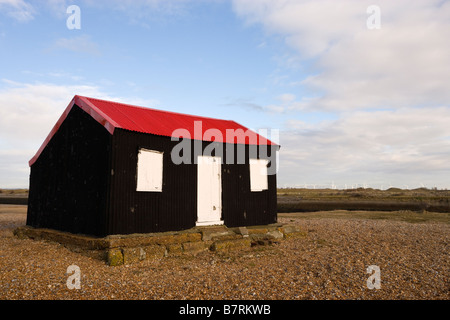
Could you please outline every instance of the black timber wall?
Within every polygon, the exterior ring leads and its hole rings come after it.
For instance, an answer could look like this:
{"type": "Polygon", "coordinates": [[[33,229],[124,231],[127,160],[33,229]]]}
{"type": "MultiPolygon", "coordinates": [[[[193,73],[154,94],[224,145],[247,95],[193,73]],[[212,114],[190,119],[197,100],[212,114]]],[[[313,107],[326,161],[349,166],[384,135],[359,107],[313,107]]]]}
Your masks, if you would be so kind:
{"type": "MultiPolygon", "coordinates": [[[[197,165],[193,162],[197,157],[192,143],[190,164],[173,164],[171,157],[172,148],[179,143],[168,137],[140,133],[120,129],[116,129],[113,136],[111,155],[111,167],[110,188],[108,205],[107,234],[122,234],[156,232],[181,230],[194,227],[197,219],[197,165]],[[139,148],[148,149],[163,152],[163,192],[136,192],[137,158],[139,148]]],[[[268,190],[260,192],[250,192],[249,153],[249,148],[245,145],[245,163],[236,165],[237,157],[237,145],[218,144],[223,151],[222,170],[222,215],[225,225],[231,227],[275,223],[276,219],[276,175],[269,175],[268,190]],[[227,147],[234,148],[234,164],[225,163],[227,147]]],[[[275,157],[270,157],[273,151],[269,149],[268,156],[273,162],[275,157]]],[[[202,150],[211,143],[202,142],[202,150]]],[[[213,152],[212,155],[219,156],[213,152]]]]}
{"type": "Polygon", "coordinates": [[[27,221],[27,225],[43,228],[48,228],[77,233],[101,236],[105,235],[105,219],[109,165],[110,147],[112,137],[106,129],[78,107],[74,106],[67,117],[35,163],[31,166],[27,221]]]}

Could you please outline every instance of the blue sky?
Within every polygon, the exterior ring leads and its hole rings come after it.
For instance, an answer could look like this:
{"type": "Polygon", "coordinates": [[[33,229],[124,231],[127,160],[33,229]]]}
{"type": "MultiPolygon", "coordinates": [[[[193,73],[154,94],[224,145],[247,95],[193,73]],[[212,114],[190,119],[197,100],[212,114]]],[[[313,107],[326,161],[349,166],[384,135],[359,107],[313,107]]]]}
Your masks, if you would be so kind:
{"type": "Polygon", "coordinates": [[[0,0],[0,187],[27,187],[29,170],[27,164],[73,96],[79,94],[179,112],[234,120],[250,128],[279,130],[280,156],[279,186],[340,187],[369,186],[382,189],[391,186],[415,188],[420,186],[450,188],[450,130],[448,124],[450,117],[450,46],[447,38],[450,33],[450,6],[448,1],[426,0],[400,1],[320,0],[218,0],[214,1],[190,0],[81,1],[52,0],[46,1],[0,0]],[[71,4],[80,7],[81,29],[68,30],[66,20],[71,16],[66,11],[71,4]],[[380,29],[369,29],[366,23],[370,15],[366,10],[372,3],[380,7],[380,29]]]}
{"type": "MultiPolygon", "coordinates": [[[[262,114],[251,113],[260,104],[266,104],[274,99],[274,93],[283,91],[276,82],[279,76],[289,76],[290,70],[281,71],[276,59],[287,50],[276,45],[277,40],[270,46],[266,46],[266,37],[260,28],[245,25],[233,12],[229,1],[192,3],[174,12],[152,9],[136,22],[133,16],[133,6],[127,12],[107,5],[96,7],[80,2],[81,30],[69,30],[66,26],[66,20],[69,14],[51,12],[52,8],[41,4],[37,6],[35,16],[30,22],[12,21],[2,24],[3,37],[0,58],[8,62],[2,69],[3,77],[9,80],[22,83],[56,83],[75,85],[92,85],[113,96],[142,100],[162,109],[227,118],[239,118],[250,126],[267,126],[271,124],[271,119],[262,114]]],[[[291,81],[300,80],[302,76],[294,73],[291,81]]]]}

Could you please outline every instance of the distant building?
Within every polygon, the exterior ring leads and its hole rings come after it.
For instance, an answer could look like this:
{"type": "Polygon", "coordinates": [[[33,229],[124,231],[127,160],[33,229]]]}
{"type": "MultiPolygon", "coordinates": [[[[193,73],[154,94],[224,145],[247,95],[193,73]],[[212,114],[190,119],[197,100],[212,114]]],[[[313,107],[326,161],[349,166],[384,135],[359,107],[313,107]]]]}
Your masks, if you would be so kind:
{"type": "Polygon", "coordinates": [[[229,227],[270,224],[276,222],[276,154],[279,149],[278,145],[233,121],[215,119],[163,111],[79,96],[75,96],[37,153],[29,162],[31,169],[27,225],[39,228],[48,228],[75,233],[99,236],[184,230],[199,225],[224,224],[229,227]]]}

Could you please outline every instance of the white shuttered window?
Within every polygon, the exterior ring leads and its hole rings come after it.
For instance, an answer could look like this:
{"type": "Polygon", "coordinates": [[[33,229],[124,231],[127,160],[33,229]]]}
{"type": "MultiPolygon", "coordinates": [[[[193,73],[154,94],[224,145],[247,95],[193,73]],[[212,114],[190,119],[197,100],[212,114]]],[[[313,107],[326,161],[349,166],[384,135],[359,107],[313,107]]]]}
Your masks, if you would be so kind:
{"type": "Polygon", "coordinates": [[[262,191],[268,189],[268,174],[267,167],[269,161],[264,159],[250,159],[250,183],[251,191],[262,191]]]}
{"type": "Polygon", "coordinates": [[[140,149],[138,154],[137,167],[137,191],[152,192],[162,192],[163,164],[163,153],[161,152],[144,149],[140,149]]]}

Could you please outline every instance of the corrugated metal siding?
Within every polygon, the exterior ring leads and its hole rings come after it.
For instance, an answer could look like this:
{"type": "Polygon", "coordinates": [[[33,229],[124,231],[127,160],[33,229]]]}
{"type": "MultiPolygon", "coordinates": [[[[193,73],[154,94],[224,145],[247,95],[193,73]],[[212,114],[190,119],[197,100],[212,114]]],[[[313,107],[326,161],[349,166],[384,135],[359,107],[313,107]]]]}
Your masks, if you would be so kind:
{"type": "MultiPolygon", "coordinates": [[[[197,165],[193,162],[197,156],[192,145],[191,155],[191,164],[185,164],[175,165],[172,161],[170,155],[172,149],[178,142],[172,141],[167,137],[139,133],[126,130],[115,130],[112,147],[112,166],[115,172],[111,177],[111,185],[109,210],[110,218],[108,227],[109,233],[114,234],[142,233],[180,230],[194,227],[197,217],[197,165]],[[163,181],[163,192],[136,192],[136,173],[137,155],[140,148],[164,152],[163,181]]],[[[246,153],[246,159],[244,164],[222,164],[222,202],[223,208],[222,215],[226,226],[245,226],[272,223],[276,221],[276,183],[275,176],[269,176],[269,189],[261,192],[250,192],[250,178],[248,162],[248,147],[246,153]]],[[[236,161],[237,146],[233,146],[236,161]]],[[[209,143],[203,142],[202,151],[209,143]]],[[[226,158],[226,148],[222,157],[226,158]]]]}
{"type": "Polygon", "coordinates": [[[195,226],[195,218],[193,214],[195,210],[195,189],[192,184],[196,182],[195,167],[188,165],[176,165],[171,162],[170,154],[173,143],[170,138],[121,130],[116,130],[113,137],[113,162],[114,173],[111,177],[110,206],[110,223],[108,227],[111,233],[140,233],[187,229],[195,226]],[[136,185],[137,153],[140,148],[164,152],[163,161],[163,192],[136,192],[136,185]]]}
{"type": "MultiPolygon", "coordinates": [[[[230,227],[258,225],[268,224],[276,222],[276,176],[272,175],[268,177],[268,190],[256,192],[251,192],[250,188],[249,153],[249,149],[247,145],[246,152],[245,164],[228,164],[224,168],[224,174],[227,177],[223,179],[223,195],[225,224],[230,227]]],[[[267,159],[275,160],[269,151],[267,159]]],[[[235,148],[235,154],[236,156],[236,146],[235,148]]],[[[235,163],[237,160],[235,156],[235,163]]]]}
{"type": "Polygon", "coordinates": [[[53,137],[37,161],[31,166],[29,204],[27,218],[27,224],[36,227],[50,228],[65,231],[95,235],[103,235],[105,231],[102,227],[104,219],[106,200],[109,151],[111,136],[105,129],[78,107],[74,107],[70,112],[58,131],[53,137]]]}

